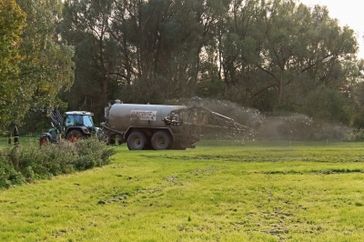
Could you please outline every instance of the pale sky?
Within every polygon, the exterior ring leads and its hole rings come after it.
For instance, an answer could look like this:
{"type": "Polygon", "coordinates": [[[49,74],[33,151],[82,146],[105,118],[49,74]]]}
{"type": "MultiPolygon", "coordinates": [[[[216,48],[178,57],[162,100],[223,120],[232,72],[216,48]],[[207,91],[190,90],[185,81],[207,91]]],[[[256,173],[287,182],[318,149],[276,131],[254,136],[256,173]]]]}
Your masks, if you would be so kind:
{"type": "Polygon", "coordinates": [[[362,0],[298,0],[309,6],[318,5],[324,5],[328,7],[331,17],[338,19],[341,25],[347,25],[351,27],[355,31],[357,35],[357,39],[360,45],[360,49],[359,56],[360,58],[364,59],[364,1],[362,0]]]}

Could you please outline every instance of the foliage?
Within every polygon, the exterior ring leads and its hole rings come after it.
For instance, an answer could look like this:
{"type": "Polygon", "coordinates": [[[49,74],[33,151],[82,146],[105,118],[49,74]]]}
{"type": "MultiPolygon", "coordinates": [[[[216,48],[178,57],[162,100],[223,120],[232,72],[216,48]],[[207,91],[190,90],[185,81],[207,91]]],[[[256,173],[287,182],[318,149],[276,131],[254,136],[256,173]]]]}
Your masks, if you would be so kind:
{"type": "Polygon", "coordinates": [[[293,0],[247,1],[216,0],[196,1],[189,0],[165,1],[150,0],[146,1],[115,0],[104,1],[86,0],[82,1],[68,0],[65,4],[61,31],[63,38],[76,47],[76,82],[69,95],[71,107],[92,110],[100,117],[104,106],[110,99],[121,99],[126,102],[160,103],[177,98],[186,98],[196,95],[206,97],[227,99],[242,105],[270,112],[280,110],[312,114],[318,118],[326,118],[347,123],[351,121],[352,109],[348,108],[355,84],[363,77],[356,54],[358,48],[354,33],[349,27],[340,27],[337,21],[330,17],[328,10],[324,7],[317,6],[310,8],[293,0]],[[307,112],[307,101],[304,97],[311,96],[321,90],[330,90],[331,94],[320,97],[323,103],[335,99],[336,105],[331,106],[330,114],[324,109],[307,112]],[[341,115],[332,116],[335,112],[341,115]]]}
{"type": "Polygon", "coordinates": [[[0,35],[2,36],[0,40],[0,81],[1,85],[0,94],[0,125],[2,130],[12,121],[20,124],[29,110],[46,110],[48,107],[60,106],[59,92],[69,89],[73,82],[73,63],[72,61],[73,51],[71,47],[63,43],[56,30],[60,17],[62,5],[62,1],[56,0],[41,0],[37,1],[27,0],[5,0],[0,2],[0,35]]]}
{"type": "MultiPolygon", "coordinates": [[[[354,111],[352,121],[352,125],[355,127],[359,128],[363,128],[364,126],[364,94],[364,85],[363,78],[361,81],[357,83],[354,89],[353,94],[354,105],[353,106],[354,111]]],[[[357,71],[362,71],[363,73],[364,67],[364,60],[362,61],[361,62],[361,68],[357,71]]]]}
{"type": "Polygon", "coordinates": [[[14,166],[5,158],[8,158],[3,155],[5,154],[1,154],[0,159],[0,187],[3,188],[3,187],[7,188],[13,185],[18,184],[25,182],[25,180],[21,173],[15,170],[14,166]]]}
{"type": "Polygon", "coordinates": [[[350,119],[351,111],[348,107],[353,104],[350,103],[350,99],[346,98],[343,94],[329,88],[317,88],[310,92],[307,96],[303,97],[303,103],[302,107],[300,111],[312,117],[316,117],[318,119],[330,121],[335,121],[340,122],[344,124],[350,125],[350,119]]]}
{"type": "Polygon", "coordinates": [[[351,139],[353,141],[362,141],[360,142],[364,141],[364,130],[362,129],[355,129],[351,134],[350,140],[351,139]]]}
{"type": "Polygon", "coordinates": [[[96,1],[92,0],[82,1],[65,1],[62,26],[62,36],[76,48],[76,83],[70,94],[71,100],[71,107],[83,107],[100,114],[103,108],[108,101],[122,95],[124,101],[145,102],[162,102],[168,98],[192,95],[197,83],[200,62],[199,57],[208,32],[208,24],[204,24],[204,11],[207,3],[189,0],[179,1],[96,1]],[[159,91],[164,86],[164,92],[159,91]]]}
{"type": "Polygon", "coordinates": [[[16,108],[14,101],[18,98],[18,94],[22,87],[19,81],[19,68],[18,63],[21,59],[19,48],[21,39],[20,36],[25,23],[25,14],[19,7],[14,0],[2,0],[0,3],[0,130],[12,119],[10,111],[9,110],[16,108]]]}
{"type": "Polygon", "coordinates": [[[357,49],[357,45],[353,31],[345,27],[341,28],[336,21],[330,17],[326,8],[317,6],[313,8],[291,1],[262,1],[250,0],[244,4],[239,1],[233,3],[233,14],[226,16],[226,31],[223,32],[221,53],[224,76],[223,80],[228,84],[228,89],[239,90],[238,92],[229,92],[235,100],[268,111],[273,111],[279,109],[289,111],[299,111],[297,107],[301,105],[302,99],[312,91],[322,87],[329,88],[338,93],[348,85],[352,73],[346,71],[347,66],[344,60],[348,62],[356,60],[355,53],[357,49]],[[273,96],[273,100],[269,99],[261,100],[267,96],[273,96]]]}
{"type": "Polygon", "coordinates": [[[73,48],[63,42],[57,30],[59,22],[61,18],[62,6],[62,1],[58,0],[40,0],[36,1],[28,0],[17,0],[18,4],[27,15],[27,24],[22,34],[22,43],[20,48],[23,59],[20,63],[20,80],[23,86],[22,93],[17,100],[17,105],[23,109],[17,113],[18,119],[22,119],[29,109],[37,111],[61,105],[58,94],[63,91],[67,90],[73,85],[74,71],[73,69],[74,65],[72,60],[73,54],[73,48]]]}
{"type": "Polygon", "coordinates": [[[36,179],[43,179],[62,174],[67,174],[76,171],[81,171],[108,164],[110,156],[112,155],[112,150],[102,143],[96,140],[88,139],[75,143],[75,144],[66,142],[56,145],[47,145],[40,147],[37,145],[33,144],[10,149],[2,152],[0,163],[0,185],[7,187],[16,184],[26,181],[30,182],[36,179]]]}
{"type": "Polygon", "coordinates": [[[138,0],[134,1],[128,0],[38,0],[5,0],[2,4],[8,3],[14,14],[6,15],[12,11],[1,11],[2,25],[10,19],[12,25],[3,26],[2,31],[10,31],[12,37],[2,39],[0,46],[5,52],[0,54],[2,67],[0,77],[4,86],[0,92],[0,117],[2,126],[11,119],[22,121],[29,111],[38,113],[54,106],[71,109],[93,111],[98,122],[103,118],[103,107],[112,99],[121,99],[125,102],[148,103],[163,103],[170,99],[189,98],[197,95],[205,97],[224,99],[265,112],[287,111],[295,113],[300,112],[311,115],[315,118],[332,120],[360,126],[363,112],[358,104],[360,88],[359,84],[364,78],[364,62],[357,58],[358,45],[353,29],[340,26],[337,20],[332,18],[326,8],[321,6],[309,7],[294,0],[248,0],[244,1],[222,0],[138,0]],[[313,98],[319,98],[321,106],[312,109],[310,102],[313,98]],[[8,48],[9,44],[19,48],[8,48]]]}

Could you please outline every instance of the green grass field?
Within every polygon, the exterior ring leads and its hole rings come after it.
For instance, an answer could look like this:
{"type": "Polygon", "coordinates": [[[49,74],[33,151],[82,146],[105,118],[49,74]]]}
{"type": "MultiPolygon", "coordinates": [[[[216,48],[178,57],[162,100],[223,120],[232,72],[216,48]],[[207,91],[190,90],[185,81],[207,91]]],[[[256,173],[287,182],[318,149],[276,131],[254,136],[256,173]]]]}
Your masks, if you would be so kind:
{"type": "Polygon", "coordinates": [[[209,142],[187,151],[158,151],[128,152],[125,147],[118,148],[111,165],[81,173],[72,174],[0,191],[0,241],[194,241],[363,241],[364,235],[364,143],[319,144],[273,145],[243,145],[209,142]]]}

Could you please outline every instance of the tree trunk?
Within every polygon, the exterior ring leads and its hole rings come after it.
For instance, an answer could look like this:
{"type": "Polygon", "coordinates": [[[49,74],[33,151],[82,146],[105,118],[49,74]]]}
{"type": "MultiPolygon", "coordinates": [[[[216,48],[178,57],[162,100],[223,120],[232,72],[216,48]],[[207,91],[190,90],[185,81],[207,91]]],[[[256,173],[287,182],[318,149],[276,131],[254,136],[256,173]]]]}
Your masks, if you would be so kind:
{"type": "Polygon", "coordinates": [[[281,105],[283,101],[284,93],[284,87],[283,80],[282,77],[279,81],[278,94],[278,105],[281,105]]]}

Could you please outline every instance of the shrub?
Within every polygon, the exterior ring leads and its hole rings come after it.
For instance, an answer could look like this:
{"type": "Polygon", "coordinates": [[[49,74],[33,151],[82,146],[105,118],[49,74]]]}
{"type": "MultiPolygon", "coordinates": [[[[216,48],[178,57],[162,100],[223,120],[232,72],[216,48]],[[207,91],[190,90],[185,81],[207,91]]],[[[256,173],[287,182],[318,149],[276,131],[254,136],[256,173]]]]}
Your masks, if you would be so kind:
{"type": "Polygon", "coordinates": [[[113,153],[112,149],[95,139],[86,139],[76,143],[63,142],[59,144],[52,144],[40,147],[36,144],[32,144],[6,150],[0,154],[0,187],[8,187],[12,185],[22,183],[26,181],[29,182],[35,179],[41,179],[63,174],[67,174],[76,171],[80,171],[102,166],[108,164],[113,153]]]}
{"type": "Polygon", "coordinates": [[[24,182],[24,177],[19,172],[15,170],[12,164],[8,162],[5,158],[5,156],[2,152],[0,155],[0,187],[4,187],[7,188],[11,186],[16,184],[20,184],[24,182]]]}
{"type": "Polygon", "coordinates": [[[316,119],[329,121],[332,122],[338,122],[343,123],[348,125],[350,122],[350,106],[352,105],[346,97],[341,93],[336,90],[324,87],[314,90],[305,97],[302,108],[296,111],[302,112],[316,119]]]}
{"type": "Polygon", "coordinates": [[[362,141],[360,142],[364,141],[364,130],[362,129],[355,129],[357,130],[353,130],[353,132],[351,134],[350,141],[362,141]]]}

